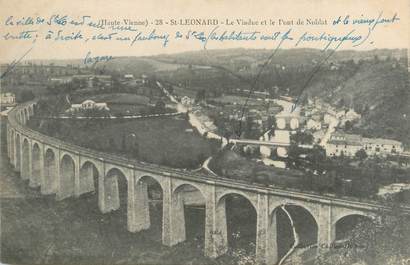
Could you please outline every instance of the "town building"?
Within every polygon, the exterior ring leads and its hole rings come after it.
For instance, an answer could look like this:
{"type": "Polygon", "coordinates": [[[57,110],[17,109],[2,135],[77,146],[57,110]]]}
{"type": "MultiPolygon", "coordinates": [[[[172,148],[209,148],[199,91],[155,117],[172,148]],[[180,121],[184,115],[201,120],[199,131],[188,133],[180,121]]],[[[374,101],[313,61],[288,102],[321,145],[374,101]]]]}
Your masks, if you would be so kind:
{"type": "Polygon", "coordinates": [[[361,115],[357,113],[352,109],[350,109],[346,112],[345,117],[345,119],[351,121],[358,119],[362,118],[361,117],[361,115]]]}
{"type": "Polygon", "coordinates": [[[103,110],[108,111],[109,109],[107,105],[107,103],[97,103],[92,100],[86,100],[79,104],[72,104],[70,109],[67,110],[67,112],[74,112],[84,110],[103,110]]]}
{"type": "Polygon", "coordinates": [[[362,140],[363,144],[363,148],[369,156],[370,155],[391,154],[395,154],[402,153],[403,151],[403,146],[401,142],[393,140],[388,139],[376,138],[363,138],[362,140]]]}
{"type": "Polygon", "coordinates": [[[357,113],[352,109],[349,109],[349,110],[345,112],[345,114],[339,117],[340,121],[340,125],[343,126],[349,121],[350,122],[354,122],[352,121],[359,120],[361,117],[361,115],[357,113]]]}
{"type": "Polygon", "coordinates": [[[85,81],[86,82],[88,87],[92,88],[94,87],[98,87],[111,86],[112,82],[112,78],[111,75],[100,75],[86,74],[83,74],[79,75],[74,75],[73,74],[72,79],[77,79],[81,81],[85,81]]]}
{"type": "Polygon", "coordinates": [[[379,188],[378,195],[381,196],[387,196],[392,194],[396,194],[406,190],[410,190],[410,184],[406,183],[393,183],[379,188]]]}
{"type": "Polygon", "coordinates": [[[4,106],[10,106],[15,105],[16,101],[15,98],[15,94],[13,93],[8,92],[6,93],[1,93],[0,102],[1,105],[4,106]]]}
{"type": "Polygon", "coordinates": [[[194,99],[189,98],[188,96],[185,96],[181,98],[181,103],[185,106],[192,106],[194,103],[194,99]]]}
{"type": "MultiPolygon", "coordinates": [[[[12,71],[9,72],[2,80],[2,84],[7,85],[19,85],[23,84],[30,85],[45,85],[50,82],[49,78],[57,78],[79,74],[91,74],[93,69],[88,69],[84,67],[69,65],[64,66],[51,64],[46,65],[42,64],[35,64],[28,62],[26,63],[20,63],[14,66],[12,71]]],[[[9,64],[1,64],[0,68],[3,72],[12,66],[9,64]]]]}
{"type": "Polygon", "coordinates": [[[329,112],[325,114],[323,120],[324,123],[326,124],[330,124],[336,120],[337,120],[336,115],[335,113],[333,116],[333,114],[329,112]]]}
{"type": "Polygon", "coordinates": [[[125,74],[124,77],[124,79],[129,80],[133,80],[134,79],[134,75],[132,74],[125,74]]]}
{"type": "Polygon", "coordinates": [[[355,156],[356,152],[362,149],[370,156],[385,156],[391,154],[397,154],[403,152],[403,146],[401,142],[393,140],[388,139],[374,138],[366,138],[359,135],[354,134],[350,134],[335,132],[331,136],[325,147],[327,156],[340,156],[342,155],[351,157],[355,156]]]}
{"type": "Polygon", "coordinates": [[[325,135],[325,131],[323,130],[319,130],[314,132],[313,133],[314,143],[320,143],[320,142],[323,138],[325,135]]]}
{"type": "Polygon", "coordinates": [[[306,124],[306,128],[309,130],[320,130],[322,127],[322,125],[320,121],[317,121],[313,119],[309,119],[306,124]]]}
{"type": "Polygon", "coordinates": [[[357,151],[358,151],[363,148],[362,143],[362,139],[360,135],[340,133],[336,132],[336,133],[332,134],[329,141],[327,143],[325,147],[327,156],[340,156],[342,155],[351,157],[355,155],[357,151]]]}

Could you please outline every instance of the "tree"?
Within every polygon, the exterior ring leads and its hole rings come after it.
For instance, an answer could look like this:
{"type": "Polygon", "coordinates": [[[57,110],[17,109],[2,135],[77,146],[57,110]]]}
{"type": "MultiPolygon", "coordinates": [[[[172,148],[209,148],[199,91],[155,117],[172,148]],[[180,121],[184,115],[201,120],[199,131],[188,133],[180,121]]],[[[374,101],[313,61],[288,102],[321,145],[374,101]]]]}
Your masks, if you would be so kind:
{"type": "Polygon", "coordinates": [[[358,150],[355,154],[355,157],[359,159],[361,161],[365,160],[368,156],[365,150],[363,149],[358,150]]]}
{"type": "Polygon", "coordinates": [[[126,151],[127,147],[126,142],[126,134],[123,134],[122,138],[122,142],[121,145],[122,151],[126,151]]]}
{"type": "Polygon", "coordinates": [[[353,228],[345,247],[332,250],[326,254],[323,253],[318,256],[315,264],[321,265],[334,264],[338,265],[345,264],[362,264],[387,265],[406,264],[410,257],[410,227],[409,225],[410,217],[398,202],[390,199],[387,203],[387,210],[382,210],[378,212],[379,218],[370,222],[361,222],[353,228]]]}
{"type": "Polygon", "coordinates": [[[99,79],[97,77],[93,77],[91,80],[91,84],[93,88],[97,87],[99,84],[99,79]]]}
{"type": "Polygon", "coordinates": [[[353,126],[353,123],[351,121],[347,120],[345,123],[345,129],[344,127],[345,131],[349,131],[352,130],[353,126]]]}
{"type": "Polygon", "coordinates": [[[338,107],[344,107],[346,105],[345,102],[344,98],[340,98],[340,99],[337,104],[338,107]]]}
{"type": "Polygon", "coordinates": [[[326,153],[323,147],[322,147],[318,145],[314,145],[313,147],[307,155],[307,159],[312,165],[313,169],[318,171],[321,172],[324,170],[324,163],[322,162],[326,161],[326,153]]]}
{"type": "Polygon", "coordinates": [[[294,134],[290,136],[290,140],[294,143],[299,144],[312,144],[314,139],[312,134],[304,132],[299,131],[294,134]]]}
{"type": "Polygon", "coordinates": [[[155,105],[154,110],[155,113],[164,113],[166,109],[166,105],[165,105],[164,101],[160,100],[158,100],[155,105]]]}
{"type": "Polygon", "coordinates": [[[115,151],[116,147],[114,138],[112,137],[111,136],[108,140],[108,147],[110,151],[115,151]]]}
{"type": "Polygon", "coordinates": [[[152,88],[151,88],[147,91],[149,91],[148,94],[150,104],[154,99],[154,94],[152,88]]]}
{"type": "Polygon", "coordinates": [[[35,97],[34,92],[33,94],[32,90],[23,90],[20,94],[20,101],[22,102],[26,102],[34,99],[35,97]]]}
{"type": "Polygon", "coordinates": [[[132,152],[133,150],[133,156],[136,158],[140,157],[139,156],[139,146],[138,141],[135,141],[134,144],[132,152]]]}
{"type": "Polygon", "coordinates": [[[275,129],[277,125],[276,124],[276,120],[275,116],[271,115],[269,115],[267,121],[267,130],[269,130],[268,134],[269,136],[270,137],[275,135],[275,129]]]}
{"type": "Polygon", "coordinates": [[[254,118],[252,116],[248,116],[246,119],[245,126],[244,137],[246,138],[250,138],[251,140],[253,136],[253,132],[254,118]]]}
{"type": "Polygon", "coordinates": [[[195,100],[196,102],[200,102],[206,99],[206,93],[205,89],[201,89],[197,91],[195,100]]]}
{"type": "Polygon", "coordinates": [[[73,90],[75,90],[84,87],[82,86],[84,83],[84,79],[80,79],[75,77],[71,80],[71,84],[73,88],[73,90]]]}
{"type": "Polygon", "coordinates": [[[174,90],[174,88],[171,84],[167,89],[170,94],[173,94],[174,90]]]}
{"type": "Polygon", "coordinates": [[[112,82],[111,82],[113,90],[118,91],[120,90],[121,86],[121,84],[119,80],[119,76],[117,75],[113,75],[112,78],[112,82]]]}
{"type": "MultiPolygon", "coordinates": [[[[291,143],[288,149],[288,157],[287,161],[288,167],[293,168],[299,168],[299,167],[301,164],[301,160],[300,156],[303,154],[306,154],[305,150],[301,149],[303,148],[298,147],[298,145],[294,143],[291,143]]],[[[271,157],[272,159],[276,159],[277,157],[277,153],[275,149],[275,152],[271,152],[271,157]]]]}
{"type": "Polygon", "coordinates": [[[223,134],[222,134],[225,139],[226,139],[227,143],[229,143],[229,141],[232,135],[231,131],[228,129],[225,128],[221,131],[223,131],[223,134]]]}

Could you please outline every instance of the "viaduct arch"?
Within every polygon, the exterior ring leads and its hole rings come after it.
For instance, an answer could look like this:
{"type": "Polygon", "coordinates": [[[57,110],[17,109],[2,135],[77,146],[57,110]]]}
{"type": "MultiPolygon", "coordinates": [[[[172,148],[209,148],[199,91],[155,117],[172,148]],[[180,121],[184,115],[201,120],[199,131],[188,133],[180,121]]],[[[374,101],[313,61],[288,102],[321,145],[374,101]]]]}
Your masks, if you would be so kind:
{"type": "Polygon", "coordinates": [[[383,207],[372,202],[362,202],[349,198],[343,199],[292,190],[286,190],[260,185],[253,185],[222,178],[149,164],[81,147],[41,134],[26,127],[25,124],[34,113],[36,102],[29,102],[18,106],[9,112],[7,127],[7,151],[11,163],[24,179],[29,179],[32,187],[40,186],[42,194],[56,194],[56,199],[60,200],[70,197],[76,197],[94,191],[98,197],[98,206],[101,212],[105,213],[118,209],[121,205],[121,195],[126,204],[127,220],[127,229],[131,232],[136,232],[150,228],[149,208],[148,179],[158,183],[162,193],[162,241],[164,245],[173,246],[185,240],[185,228],[184,205],[195,203],[205,206],[205,240],[204,255],[214,258],[224,254],[227,248],[225,197],[231,194],[237,194],[249,200],[256,213],[256,254],[257,262],[274,264],[278,261],[275,210],[284,205],[297,205],[304,208],[311,214],[317,225],[317,244],[329,244],[336,240],[336,227],[339,220],[351,215],[359,215],[376,219],[376,212],[383,207]],[[121,180],[124,185],[122,190],[120,184],[121,180]]]}
{"type": "Polygon", "coordinates": [[[60,160],[60,184],[59,182],[60,190],[60,194],[61,198],[65,198],[73,196],[75,192],[74,190],[75,188],[75,184],[76,180],[78,177],[78,172],[75,167],[79,165],[78,164],[76,165],[72,156],[68,154],[63,154],[60,160]]]}
{"type": "Polygon", "coordinates": [[[41,176],[42,180],[41,185],[41,190],[43,194],[52,194],[57,192],[58,186],[58,180],[59,168],[59,164],[57,158],[56,151],[51,148],[44,147],[45,151],[44,157],[43,159],[44,163],[43,170],[43,176],[41,176]]]}
{"type": "Polygon", "coordinates": [[[36,187],[41,186],[41,179],[43,167],[43,157],[39,144],[35,141],[32,146],[32,151],[31,158],[32,156],[31,175],[29,176],[30,182],[30,186],[32,187],[36,187]]]}
{"type": "Polygon", "coordinates": [[[101,174],[97,167],[95,163],[89,160],[86,160],[81,162],[79,176],[79,185],[80,189],[79,192],[80,194],[84,194],[92,192],[98,192],[98,187],[100,179],[101,174]]]}

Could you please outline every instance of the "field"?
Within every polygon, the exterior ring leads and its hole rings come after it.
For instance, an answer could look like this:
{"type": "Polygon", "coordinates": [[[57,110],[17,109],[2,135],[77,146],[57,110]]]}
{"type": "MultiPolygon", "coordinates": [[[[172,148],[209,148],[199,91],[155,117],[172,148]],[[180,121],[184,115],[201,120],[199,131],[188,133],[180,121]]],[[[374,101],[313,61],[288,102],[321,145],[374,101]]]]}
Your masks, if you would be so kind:
{"type": "Polygon", "coordinates": [[[154,72],[161,71],[172,71],[184,66],[185,65],[164,62],[154,59],[156,58],[130,57],[119,57],[114,60],[104,63],[98,64],[96,68],[99,69],[104,68],[108,70],[113,70],[118,71],[123,73],[132,74],[136,77],[140,77],[142,74],[149,75],[154,72]]]}
{"type": "Polygon", "coordinates": [[[45,133],[67,141],[75,143],[81,146],[108,152],[118,153],[147,162],[179,168],[198,168],[206,158],[213,154],[218,149],[218,143],[207,140],[191,130],[189,123],[182,116],[170,118],[162,117],[149,119],[127,120],[93,120],[89,121],[79,120],[63,120],[65,121],[48,120],[40,125],[39,119],[30,121],[30,126],[45,133]]]}
{"type": "Polygon", "coordinates": [[[88,99],[92,100],[96,102],[104,102],[108,104],[145,104],[145,105],[149,103],[149,98],[145,96],[141,95],[125,93],[111,93],[107,94],[100,94],[89,96],[76,96],[72,99],[73,103],[80,103],[85,100],[88,99]]]}
{"type": "MultiPolygon", "coordinates": [[[[47,196],[42,196],[38,189],[29,189],[27,181],[22,181],[18,173],[13,171],[6,156],[5,143],[5,134],[2,132],[0,170],[1,242],[0,262],[8,264],[114,264],[202,264],[223,265],[238,264],[237,256],[225,255],[215,260],[208,259],[202,255],[205,213],[204,208],[192,207],[186,207],[185,213],[187,241],[171,248],[161,245],[161,203],[150,206],[152,224],[149,230],[137,233],[131,233],[126,230],[126,219],[125,204],[120,210],[107,214],[102,214],[97,208],[97,194],[84,195],[79,198],[72,198],[61,201],[56,201],[53,195],[47,196]]],[[[234,249],[240,249],[255,250],[250,243],[255,241],[256,213],[253,207],[246,201],[229,199],[227,203],[227,220],[229,244],[234,249]]],[[[293,236],[289,221],[285,213],[279,209],[278,218],[279,257],[282,257],[290,248],[293,242],[293,236]]],[[[289,206],[288,210],[294,218],[301,242],[310,242],[314,237],[314,230],[306,212],[289,206]]]]}
{"type": "Polygon", "coordinates": [[[185,89],[179,86],[173,86],[173,94],[174,94],[181,98],[184,96],[187,96],[192,99],[195,99],[197,91],[196,91],[192,89],[185,89]]]}
{"type": "MultiPolygon", "coordinates": [[[[107,93],[103,94],[99,94],[87,96],[83,95],[72,95],[72,103],[78,104],[86,100],[92,100],[98,103],[107,103],[107,105],[110,110],[110,114],[115,116],[122,115],[138,115],[147,114],[152,112],[152,108],[155,104],[160,98],[158,97],[150,99],[149,97],[142,95],[135,94],[131,93],[107,93]]],[[[176,110],[170,109],[166,109],[165,112],[173,112],[176,110]]],[[[165,99],[164,102],[168,102],[165,99]]]]}
{"type": "Polygon", "coordinates": [[[247,159],[233,151],[224,150],[215,155],[208,165],[215,172],[228,178],[241,180],[253,183],[258,183],[262,184],[267,183],[270,185],[280,186],[292,188],[297,188],[302,185],[301,180],[303,174],[296,170],[282,169],[264,165],[260,161],[259,163],[253,160],[247,159]]]}
{"type": "Polygon", "coordinates": [[[115,116],[126,115],[141,115],[146,109],[147,111],[147,106],[135,104],[108,104],[108,108],[110,109],[110,113],[115,116]]]}
{"type": "Polygon", "coordinates": [[[187,67],[187,65],[180,64],[174,63],[170,63],[161,61],[151,58],[140,58],[139,60],[143,62],[148,63],[156,70],[154,71],[174,71],[182,67],[187,67]]]}
{"type": "Polygon", "coordinates": [[[224,96],[216,98],[212,98],[212,100],[223,104],[232,104],[243,105],[247,102],[248,105],[260,105],[264,103],[263,99],[261,99],[259,100],[254,97],[251,96],[249,99],[247,97],[232,95],[224,95],[224,96]]]}

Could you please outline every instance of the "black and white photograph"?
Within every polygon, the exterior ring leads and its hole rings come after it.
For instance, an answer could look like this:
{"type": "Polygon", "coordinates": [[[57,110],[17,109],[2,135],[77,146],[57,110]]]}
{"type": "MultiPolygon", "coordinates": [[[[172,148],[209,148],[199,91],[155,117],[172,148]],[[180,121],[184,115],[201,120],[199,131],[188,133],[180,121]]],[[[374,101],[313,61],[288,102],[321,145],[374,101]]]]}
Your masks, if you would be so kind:
{"type": "Polygon", "coordinates": [[[206,265],[410,265],[410,81],[410,2],[406,0],[343,1],[311,0],[290,1],[208,0],[98,1],[63,0],[15,1],[0,0],[0,114],[1,134],[0,193],[0,264],[37,265],[206,265]]]}

